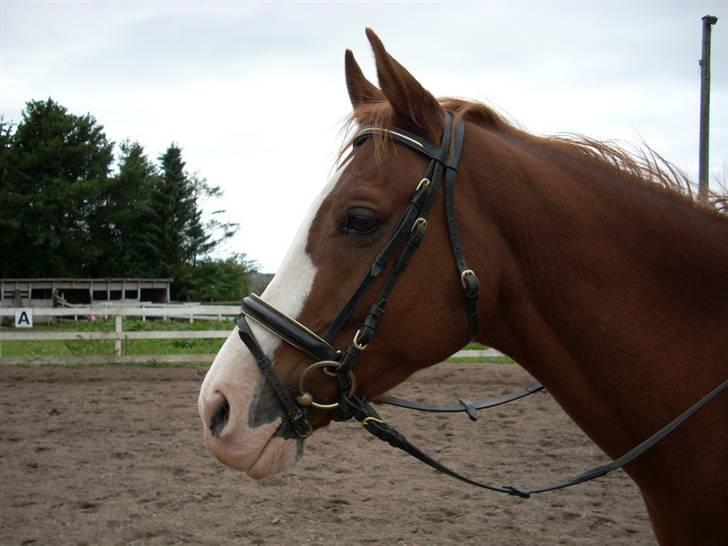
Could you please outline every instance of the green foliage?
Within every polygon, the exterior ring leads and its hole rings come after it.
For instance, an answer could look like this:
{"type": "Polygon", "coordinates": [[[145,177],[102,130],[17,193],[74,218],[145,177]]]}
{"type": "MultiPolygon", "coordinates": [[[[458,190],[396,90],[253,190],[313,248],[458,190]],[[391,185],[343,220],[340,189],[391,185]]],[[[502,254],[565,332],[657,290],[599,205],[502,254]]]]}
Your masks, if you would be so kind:
{"type": "Polygon", "coordinates": [[[154,188],[158,185],[159,175],[156,167],[147,157],[140,143],[125,141],[120,144],[120,156],[118,160],[118,173],[110,180],[104,213],[108,231],[103,233],[107,236],[108,256],[99,272],[104,276],[152,277],[158,276],[159,254],[152,237],[146,227],[152,224],[154,220],[151,197],[154,188]]]}
{"type": "Polygon", "coordinates": [[[103,133],[103,129],[90,114],[79,116],[68,113],[64,107],[49,99],[28,102],[22,120],[12,134],[6,134],[2,162],[3,181],[0,185],[0,230],[3,234],[0,244],[0,276],[29,276],[87,276],[93,272],[104,251],[92,235],[101,227],[100,211],[108,184],[113,145],[103,133]]]}
{"type": "Polygon", "coordinates": [[[248,273],[255,271],[256,267],[254,263],[246,259],[244,254],[238,254],[226,259],[220,260],[205,259],[183,269],[178,277],[181,288],[178,294],[178,299],[185,299],[191,301],[239,301],[249,293],[247,278],[248,273]]]}
{"type": "Polygon", "coordinates": [[[172,294],[174,299],[197,300],[238,299],[247,293],[246,275],[254,266],[241,255],[222,260],[214,260],[208,256],[221,242],[232,235],[237,225],[213,220],[202,222],[202,205],[206,199],[222,195],[219,188],[208,185],[205,179],[187,172],[180,147],[173,143],[160,157],[158,166],[149,160],[141,143],[125,141],[120,144],[116,172],[112,172],[114,146],[92,115],[74,115],[50,98],[43,101],[29,101],[17,126],[0,119],[0,277],[164,277],[173,279],[172,294]]]}

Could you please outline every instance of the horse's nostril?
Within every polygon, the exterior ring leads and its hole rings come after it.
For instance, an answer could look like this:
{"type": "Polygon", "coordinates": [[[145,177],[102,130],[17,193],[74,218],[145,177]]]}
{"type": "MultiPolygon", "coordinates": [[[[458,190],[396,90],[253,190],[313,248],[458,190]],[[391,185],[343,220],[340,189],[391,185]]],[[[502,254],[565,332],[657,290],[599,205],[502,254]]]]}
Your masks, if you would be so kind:
{"type": "Polygon", "coordinates": [[[229,419],[230,411],[230,406],[228,400],[221,394],[221,402],[219,406],[212,416],[210,423],[209,430],[213,436],[219,438],[221,433],[229,419]]]}

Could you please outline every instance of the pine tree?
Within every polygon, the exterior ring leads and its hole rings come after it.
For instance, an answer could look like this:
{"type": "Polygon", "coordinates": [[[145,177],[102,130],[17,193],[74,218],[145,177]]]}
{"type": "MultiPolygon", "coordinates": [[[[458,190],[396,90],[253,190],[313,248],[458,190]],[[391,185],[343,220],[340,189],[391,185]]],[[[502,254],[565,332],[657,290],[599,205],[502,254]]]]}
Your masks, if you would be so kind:
{"type": "Polygon", "coordinates": [[[14,256],[14,251],[18,243],[17,239],[22,227],[21,220],[16,213],[22,201],[22,196],[19,196],[15,190],[18,173],[15,160],[15,156],[12,151],[13,133],[13,127],[11,123],[0,119],[0,277],[12,276],[17,271],[17,265],[14,256]]]}
{"type": "Polygon", "coordinates": [[[110,181],[105,207],[106,234],[108,251],[101,274],[105,276],[148,277],[155,275],[159,265],[159,257],[149,228],[154,221],[152,202],[153,191],[160,179],[156,168],[146,155],[143,146],[137,142],[123,141],[120,146],[120,156],[118,160],[118,172],[110,181]]]}
{"type": "MultiPolygon", "coordinates": [[[[160,158],[160,175],[152,196],[152,206],[154,221],[151,227],[151,232],[160,260],[159,275],[179,279],[187,276],[189,267],[193,266],[199,257],[207,253],[214,245],[201,222],[202,211],[198,206],[198,198],[202,190],[200,181],[186,172],[181,149],[173,143],[160,158]]],[[[180,291],[182,285],[178,282],[172,285],[175,297],[185,297],[180,291]]]]}

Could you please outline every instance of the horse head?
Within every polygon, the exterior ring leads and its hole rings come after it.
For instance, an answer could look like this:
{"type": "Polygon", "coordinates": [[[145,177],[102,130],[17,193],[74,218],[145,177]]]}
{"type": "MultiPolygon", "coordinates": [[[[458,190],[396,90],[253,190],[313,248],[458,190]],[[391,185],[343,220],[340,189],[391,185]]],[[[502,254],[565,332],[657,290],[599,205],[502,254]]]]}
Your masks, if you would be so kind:
{"type": "Polygon", "coordinates": [[[205,378],[198,401],[207,448],[221,461],[256,478],[268,476],[293,463],[302,454],[303,438],[343,412],[337,400],[354,394],[362,400],[375,398],[419,369],[444,360],[479,333],[479,309],[496,299],[497,270],[475,274],[467,265],[461,244],[472,238],[468,228],[458,230],[445,185],[458,174],[458,217],[477,213],[468,194],[467,150],[462,149],[464,122],[450,112],[386,51],[380,39],[370,30],[366,30],[376,61],[379,87],[367,81],[350,51],[345,54],[346,83],[353,110],[351,118],[356,130],[351,152],[345,157],[308,212],[280,268],[260,298],[247,298],[239,325],[224,344],[205,378]],[[298,428],[290,413],[297,411],[302,423],[298,428]],[[268,381],[261,369],[269,366],[273,379],[268,381]]]}

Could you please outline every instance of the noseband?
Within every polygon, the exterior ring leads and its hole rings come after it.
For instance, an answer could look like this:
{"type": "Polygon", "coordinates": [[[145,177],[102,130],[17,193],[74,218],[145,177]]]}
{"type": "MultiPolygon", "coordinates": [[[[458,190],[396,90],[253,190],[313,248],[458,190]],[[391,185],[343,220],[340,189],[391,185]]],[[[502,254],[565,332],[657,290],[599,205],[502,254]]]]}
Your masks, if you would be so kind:
{"type": "MultiPolygon", "coordinates": [[[[382,135],[429,158],[430,162],[395,230],[357,288],[323,335],[319,335],[254,295],[243,298],[242,313],[235,318],[240,338],[255,358],[259,368],[284,409],[287,420],[296,436],[284,431],[283,436],[305,438],[314,431],[307,414],[310,407],[331,411],[334,420],[356,419],[372,434],[445,474],[481,488],[526,498],[533,494],[565,488],[597,478],[628,464],[661,440],[701,408],[728,389],[728,379],[664,427],[618,459],[586,471],[572,479],[536,488],[528,488],[511,485],[497,486],[470,479],[448,468],[414,445],[382,419],[363,396],[357,393],[353,368],[360,355],[369,345],[384,313],[386,303],[396,284],[425,235],[428,217],[439,188],[444,185],[445,212],[452,252],[462,285],[470,339],[474,339],[479,331],[478,301],[480,284],[477,275],[468,266],[462,251],[455,210],[454,192],[456,172],[460,162],[464,135],[464,121],[454,122],[452,115],[447,112],[440,147],[403,129],[365,128],[356,135],[353,142],[355,148],[374,135],[382,135]],[[274,371],[270,360],[261,347],[250,327],[249,319],[317,361],[303,371],[293,391],[283,384],[274,371]],[[332,346],[332,340],[346,323],[375,279],[384,273],[395,255],[394,263],[384,279],[382,288],[347,348],[342,351],[332,346]],[[334,402],[316,401],[313,394],[306,389],[306,378],[318,369],[335,378],[338,384],[338,399],[334,402]]],[[[466,411],[475,420],[475,409],[495,406],[537,392],[544,387],[536,383],[516,393],[475,406],[468,401],[460,401],[463,407],[434,408],[395,399],[392,404],[427,411],[466,411]]]]}

